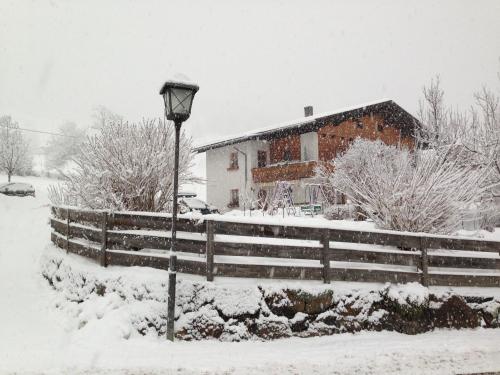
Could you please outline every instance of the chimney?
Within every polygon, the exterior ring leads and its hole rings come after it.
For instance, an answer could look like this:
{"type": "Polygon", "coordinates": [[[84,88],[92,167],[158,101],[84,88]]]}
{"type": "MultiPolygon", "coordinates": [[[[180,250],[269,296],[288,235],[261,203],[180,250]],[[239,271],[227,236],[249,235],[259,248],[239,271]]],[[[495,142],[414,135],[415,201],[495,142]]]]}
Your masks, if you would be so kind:
{"type": "Polygon", "coordinates": [[[305,106],[304,109],[304,113],[305,117],[308,117],[313,115],[313,106],[305,106]]]}

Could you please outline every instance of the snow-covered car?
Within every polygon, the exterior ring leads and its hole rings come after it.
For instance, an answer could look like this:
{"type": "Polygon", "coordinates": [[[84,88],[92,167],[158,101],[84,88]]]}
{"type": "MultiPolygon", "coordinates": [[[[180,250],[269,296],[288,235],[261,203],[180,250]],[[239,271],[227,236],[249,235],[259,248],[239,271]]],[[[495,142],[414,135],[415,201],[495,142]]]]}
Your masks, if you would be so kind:
{"type": "Polygon", "coordinates": [[[207,214],[220,213],[216,207],[209,205],[205,202],[198,198],[190,196],[191,197],[186,197],[180,196],[178,200],[180,213],[195,212],[199,212],[204,215],[207,214]]]}
{"type": "Polygon", "coordinates": [[[18,183],[12,182],[10,183],[0,184],[0,192],[1,194],[18,196],[35,196],[35,191],[34,187],[30,184],[26,183],[18,183]]]}

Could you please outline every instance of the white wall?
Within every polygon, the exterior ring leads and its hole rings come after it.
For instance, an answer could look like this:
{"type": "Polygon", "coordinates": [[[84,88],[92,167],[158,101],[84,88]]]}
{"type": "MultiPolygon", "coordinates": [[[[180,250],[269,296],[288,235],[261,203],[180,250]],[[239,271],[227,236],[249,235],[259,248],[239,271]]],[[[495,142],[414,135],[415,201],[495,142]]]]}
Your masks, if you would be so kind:
{"type": "MultiPolygon", "coordinates": [[[[239,144],[226,146],[212,150],[206,151],[206,161],[207,181],[206,185],[207,195],[207,202],[216,206],[222,212],[228,210],[228,204],[230,200],[230,191],[233,189],[238,189],[241,195],[245,190],[245,158],[242,154],[238,152],[238,170],[228,170],[230,159],[230,154],[236,151],[234,147],[247,154],[247,185],[249,189],[257,187],[253,183],[251,169],[257,167],[258,163],[258,150],[266,150],[269,163],[269,144],[264,141],[248,141],[239,144]]],[[[240,208],[243,208],[242,202],[240,198],[240,208]]]]}
{"type": "Polygon", "coordinates": [[[301,161],[305,161],[318,160],[318,136],[317,132],[311,132],[305,133],[300,135],[301,151],[301,161]]]}

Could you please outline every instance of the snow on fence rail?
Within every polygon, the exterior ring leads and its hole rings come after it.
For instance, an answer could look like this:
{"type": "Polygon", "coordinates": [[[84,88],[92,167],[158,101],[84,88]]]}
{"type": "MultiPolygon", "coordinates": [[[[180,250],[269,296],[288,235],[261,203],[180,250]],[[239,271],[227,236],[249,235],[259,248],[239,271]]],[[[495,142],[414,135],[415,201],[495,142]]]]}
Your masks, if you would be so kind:
{"type": "MultiPolygon", "coordinates": [[[[216,276],[287,279],[322,280],[327,284],[331,280],[377,282],[408,282],[417,281],[425,285],[474,286],[500,286],[500,242],[450,237],[378,231],[358,231],[354,230],[236,222],[223,219],[196,219],[181,217],[178,223],[178,272],[202,275],[210,281],[216,276]]],[[[51,226],[53,230],[50,238],[60,248],[99,261],[101,265],[140,266],[168,269],[169,259],[171,217],[167,214],[155,214],[132,212],[109,213],[104,211],[90,211],[67,207],[52,207],[51,226]]]]}

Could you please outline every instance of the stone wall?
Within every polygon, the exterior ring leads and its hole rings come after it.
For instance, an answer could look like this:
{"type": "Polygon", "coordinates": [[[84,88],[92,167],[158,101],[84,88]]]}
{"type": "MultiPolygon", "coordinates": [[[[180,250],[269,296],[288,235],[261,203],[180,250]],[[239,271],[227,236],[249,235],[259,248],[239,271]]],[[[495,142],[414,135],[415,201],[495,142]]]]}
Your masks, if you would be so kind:
{"type": "MultiPolygon", "coordinates": [[[[309,284],[305,286],[296,283],[256,284],[250,280],[246,283],[229,284],[187,280],[179,276],[177,285],[176,316],[176,338],[183,340],[215,339],[225,341],[238,341],[251,339],[268,340],[295,336],[308,337],[366,330],[371,331],[395,331],[407,334],[416,334],[440,328],[473,328],[477,327],[500,328],[500,298],[480,296],[461,296],[452,292],[434,293],[417,283],[401,284],[388,284],[370,289],[361,283],[354,283],[347,289],[344,283],[341,289],[334,284],[328,286],[309,284]]],[[[118,315],[124,325],[139,334],[165,335],[167,303],[167,272],[145,268],[130,268],[112,267],[104,269],[88,262],[83,263],[75,256],[61,254],[54,249],[42,257],[42,274],[48,282],[60,295],[59,308],[74,312],[78,305],[77,327],[88,325],[89,319],[105,319],[107,314],[114,314],[108,321],[114,321],[118,315]],[[103,310],[95,317],[96,306],[113,305],[112,311],[103,310]]]]}

